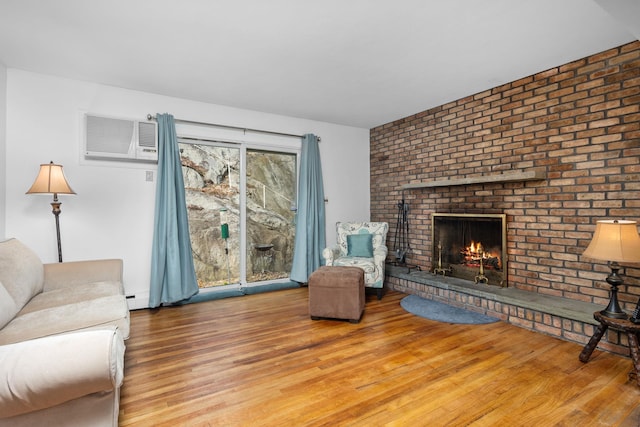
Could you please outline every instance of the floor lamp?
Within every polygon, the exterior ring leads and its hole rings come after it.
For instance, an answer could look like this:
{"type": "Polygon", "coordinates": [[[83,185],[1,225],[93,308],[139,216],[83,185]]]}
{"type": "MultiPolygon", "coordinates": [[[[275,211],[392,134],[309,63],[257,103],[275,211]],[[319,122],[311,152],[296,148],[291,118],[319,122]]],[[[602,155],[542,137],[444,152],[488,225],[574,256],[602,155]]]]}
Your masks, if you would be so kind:
{"type": "Polygon", "coordinates": [[[58,253],[58,260],[62,263],[62,254],[59,222],[60,208],[61,203],[58,199],[58,194],[76,194],[70,187],[65,177],[62,165],[53,164],[52,160],[49,164],[41,164],[40,169],[35,181],[26,194],[53,194],[52,211],[55,218],[58,253]]]}
{"type": "Polygon", "coordinates": [[[614,318],[627,318],[627,314],[620,307],[617,296],[619,286],[623,285],[623,280],[618,274],[620,266],[617,262],[636,263],[640,262],[640,238],[635,221],[615,220],[602,220],[597,222],[596,228],[592,240],[582,256],[607,262],[612,273],[605,279],[611,286],[609,305],[600,313],[604,316],[614,318]]]}

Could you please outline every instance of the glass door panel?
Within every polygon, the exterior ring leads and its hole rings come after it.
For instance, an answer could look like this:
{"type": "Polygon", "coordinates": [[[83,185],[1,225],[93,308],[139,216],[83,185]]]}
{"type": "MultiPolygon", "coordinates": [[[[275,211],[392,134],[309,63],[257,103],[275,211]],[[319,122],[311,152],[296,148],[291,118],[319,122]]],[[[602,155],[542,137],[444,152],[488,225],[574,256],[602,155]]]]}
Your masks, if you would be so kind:
{"type": "Polygon", "coordinates": [[[276,152],[246,149],[246,260],[246,277],[248,283],[288,278],[292,266],[295,226],[297,155],[293,153],[276,152]]]}
{"type": "Polygon", "coordinates": [[[196,273],[200,289],[236,283],[240,282],[240,149],[231,146],[190,143],[179,143],[186,196],[186,203],[188,212],[191,242],[196,273]]]}

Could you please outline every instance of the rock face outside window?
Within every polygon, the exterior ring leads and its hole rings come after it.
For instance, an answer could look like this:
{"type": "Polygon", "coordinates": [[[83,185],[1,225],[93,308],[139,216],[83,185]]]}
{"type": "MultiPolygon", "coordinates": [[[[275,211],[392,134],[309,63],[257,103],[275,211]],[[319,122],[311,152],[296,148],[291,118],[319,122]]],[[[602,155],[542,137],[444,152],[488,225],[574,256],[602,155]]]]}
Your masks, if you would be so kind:
{"type": "MultiPolygon", "coordinates": [[[[240,198],[244,196],[240,194],[240,149],[199,144],[180,143],[191,239],[196,271],[200,287],[208,287],[240,283],[240,198]],[[227,223],[228,235],[220,232],[222,223],[227,223]]],[[[252,150],[247,150],[246,191],[246,280],[252,282],[288,277],[291,267],[295,228],[295,204],[297,167],[295,154],[252,150]]]]}

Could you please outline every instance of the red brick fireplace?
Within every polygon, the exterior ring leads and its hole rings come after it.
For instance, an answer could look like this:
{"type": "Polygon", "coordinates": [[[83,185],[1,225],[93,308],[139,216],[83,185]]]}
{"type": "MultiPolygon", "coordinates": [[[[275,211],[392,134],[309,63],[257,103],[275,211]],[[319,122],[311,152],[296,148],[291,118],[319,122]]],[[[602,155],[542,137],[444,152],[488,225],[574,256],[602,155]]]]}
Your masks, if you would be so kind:
{"type": "MultiPolygon", "coordinates": [[[[507,249],[509,287],[540,296],[605,306],[608,300],[607,264],[582,258],[598,219],[617,219],[640,220],[640,42],[633,42],[490,89],[370,130],[371,221],[387,221],[391,226],[387,243],[392,254],[398,201],[405,200],[410,207],[409,253],[406,262],[417,265],[424,271],[430,271],[437,260],[432,233],[432,213],[507,214],[507,249]]],[[[575,325],[571,319],[544,319],[544,313],[533,313],[512,316],[506,308],[502,317],[519,325],[583,343],[594,330],[589,324],[575,325]]],[[[640,265],[623,268],[625,283],[618,296],[624,309],[631,312],[640,296],[640,265]]],[[[391,276],[387,284],[411,292],[413,286],[391,276]]],[[[615,351],[617,342],[608,346],[615,351]]]]}

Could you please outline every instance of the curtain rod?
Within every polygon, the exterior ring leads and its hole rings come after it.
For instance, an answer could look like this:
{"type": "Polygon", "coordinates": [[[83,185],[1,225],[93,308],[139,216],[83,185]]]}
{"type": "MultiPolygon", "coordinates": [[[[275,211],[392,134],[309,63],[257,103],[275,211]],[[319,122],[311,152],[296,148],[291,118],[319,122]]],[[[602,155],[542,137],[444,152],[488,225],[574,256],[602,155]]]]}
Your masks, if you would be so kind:
{"type": "MultiPolygon", "coordinates": [[[[190,124],[209,126],[230,129],[237,130],[241,130],[247,132],[259,133],[284,136],[299,138],[303,138],[303,135],[299,135],[266,130],[254,129],[229,125],[224,125],[220,124],[203,122],[180,119],[174,118],[175,122],[190,124]]],[[[147,114],[147,120],[157,120],[155,115],[147,114]]],[[[320,142],[320,137],[318,137],[318,142],[320,142]]]]}

